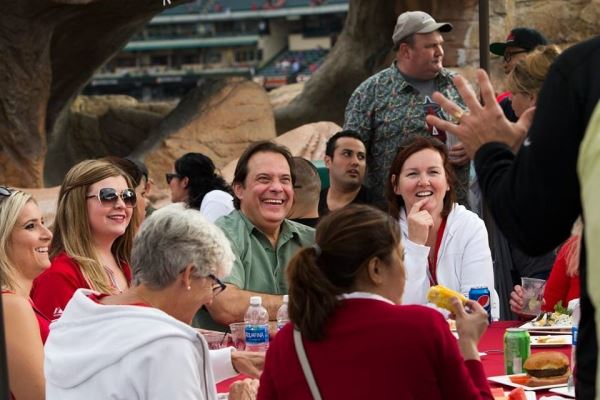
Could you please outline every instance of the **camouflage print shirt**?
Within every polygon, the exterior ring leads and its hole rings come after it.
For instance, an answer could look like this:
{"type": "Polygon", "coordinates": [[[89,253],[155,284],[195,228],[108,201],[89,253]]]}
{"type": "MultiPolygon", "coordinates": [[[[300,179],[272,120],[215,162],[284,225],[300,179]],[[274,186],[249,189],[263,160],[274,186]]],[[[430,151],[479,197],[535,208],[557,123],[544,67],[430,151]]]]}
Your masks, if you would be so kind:
{"type": "MultiPolygon", "coordinates": [[[[350,129],[358,132],[367,149],[367,167],[366,185],[383,195],[388,177],[388,173],[399,146],[405,140],[415,136],[434,136],[446,142],[446,134],[427,124],[424,117],[428,114],[436,114],[443,119],[449,119],[447,114],[427,96],[423,96],[408,83],[398,70],[394,64],[365,80],[353,93],[346,108],[344,129],[350,129]]],[[[449,99],[466,108],[452,80],[454,74],[444,68],[435,79],[435,88],[449,99]]],[[[465,204],[468,185],[468,164],[457,169],[458,184],[456,190],[459,202],[465,204]]]]}

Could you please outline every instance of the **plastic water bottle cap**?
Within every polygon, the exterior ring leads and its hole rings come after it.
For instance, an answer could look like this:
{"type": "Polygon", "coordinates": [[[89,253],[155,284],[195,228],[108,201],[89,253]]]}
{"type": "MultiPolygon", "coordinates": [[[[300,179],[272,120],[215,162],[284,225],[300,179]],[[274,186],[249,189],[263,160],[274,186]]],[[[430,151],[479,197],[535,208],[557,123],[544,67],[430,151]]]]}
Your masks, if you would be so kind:
{"type": "Polygon", "coordinates": [[[250,299],[250,304],[253,305],[261,305],[262,303],[262,298],[259,296],[251,296],[250,299]]]}
{"type": "Polygon", "coordinates": [[[283,303],[286,304],[289,302],[289,297],[288,295],[284,295],[283,298],[283,303]]]}

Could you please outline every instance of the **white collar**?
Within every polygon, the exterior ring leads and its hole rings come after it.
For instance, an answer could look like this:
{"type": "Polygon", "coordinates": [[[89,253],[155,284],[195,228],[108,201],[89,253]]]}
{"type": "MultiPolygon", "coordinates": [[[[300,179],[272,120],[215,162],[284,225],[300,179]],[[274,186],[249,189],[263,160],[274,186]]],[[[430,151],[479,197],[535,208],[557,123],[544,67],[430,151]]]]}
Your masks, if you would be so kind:
{"type": "Polygon", "coordinates": [[[394,305],[396,304],[394,303],[388,299],[380,295],[368,292],[353,292],[351,293],[344,293],[338,296],[339,299],[368,299],[381,301],[394,305]]]}

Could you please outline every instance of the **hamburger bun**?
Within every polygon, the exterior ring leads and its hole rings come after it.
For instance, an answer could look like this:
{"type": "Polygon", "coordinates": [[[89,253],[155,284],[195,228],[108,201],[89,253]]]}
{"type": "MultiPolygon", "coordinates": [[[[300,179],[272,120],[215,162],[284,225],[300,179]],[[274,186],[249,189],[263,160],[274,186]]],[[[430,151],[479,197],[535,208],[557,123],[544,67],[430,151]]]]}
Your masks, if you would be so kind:
{"type": "Polygon", "coordinates": [[[539,352],[531,355],[525,362],[523,367],[527,374],[531,376],[527,386],[541,386],[566,383],[570,374],[569,367],[569,359],[565,354],[558,352],[539,352]]]}

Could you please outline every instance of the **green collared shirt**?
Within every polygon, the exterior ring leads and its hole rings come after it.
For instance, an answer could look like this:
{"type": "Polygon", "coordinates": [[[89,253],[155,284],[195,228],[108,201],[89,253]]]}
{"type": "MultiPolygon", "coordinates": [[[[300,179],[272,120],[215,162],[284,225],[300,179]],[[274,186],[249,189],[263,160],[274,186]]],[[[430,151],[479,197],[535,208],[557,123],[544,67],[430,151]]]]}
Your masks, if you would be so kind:
{"type": "MultiPolygon", "coordinates": [[[[367,165],[366,186],[378,190],[380,195],[383,195],[387,182],[390,168],[398,148],[405,140],[415,136],[434,136],[433,128],[426,123],[425,116],[433,112],[441,118],[450,120],[449,116],[435,103],[426,103],[426,99],[410,85],[398,70],[394,61],[391,66],[365,80],[353,93],[346,107],[344,129],[350,129],[358,132],[367,150],[367,165]]],[[[466,108],[452,80],[454,74],[444,68],[435,79],[435,89],[462,107],[466,108]]],[[[462,193],[465,197],[468,183],[468,165],[457,169],[458,180],[461,185],[455,188],[460,198],[462,193]]]]}
{"type": "MultiPolygon", "coordinates": [[[[285,268],[297,251],[303,247],[310,246],[314,243],[315,229],[286,219],[282,223],[280,233],[274,249],[267,237],[257,228],[237,209],[229,214],[218,219],[215,223],[226,235],[231,244],[235,259],[230,275],[224,279],[225,283],[232,284],[244,290],[280,295],[287,294],[287,286],[285,276],[285,268]]],[[[203,307],[194,317],[193,326],[211,330],[226,331],[228,327],[219,324],[213,320],[207,310],[203,307]]]]}
{"type": "Polygon", "coordinates": [[[240,289],[265,293],[282,295],[287,293],[287,286],[285,276],[285,268],[291,259],[300,248],[312,245],[314,241],[314,229],[286,219],[282,222],[278,239],[274,248],[267,237],[246,218],[238,209],[228,215],[220,218],[216,221],[216,225],[221,228],[230,241],[236,258],[230,275],[224,279],[224,282],[235,285],[240,289]]]}

